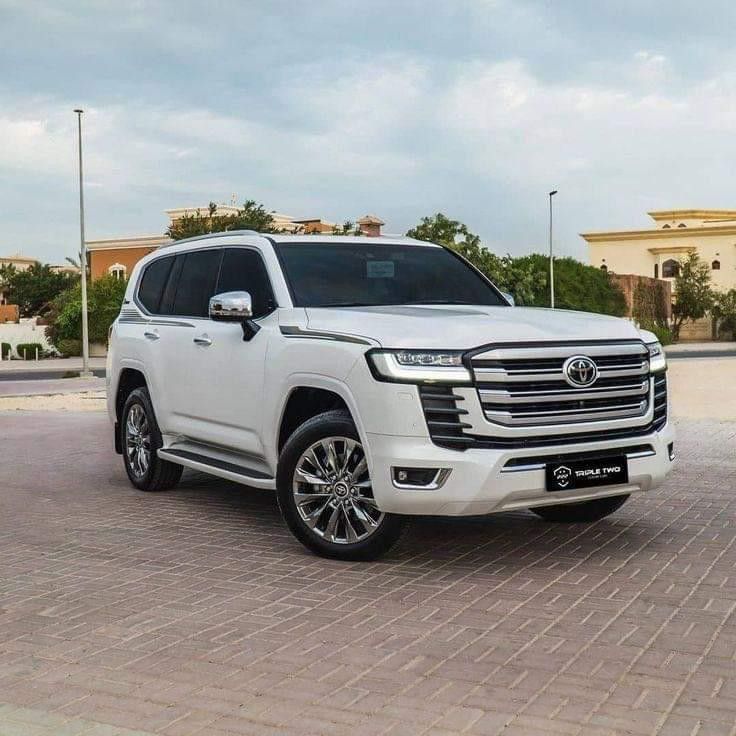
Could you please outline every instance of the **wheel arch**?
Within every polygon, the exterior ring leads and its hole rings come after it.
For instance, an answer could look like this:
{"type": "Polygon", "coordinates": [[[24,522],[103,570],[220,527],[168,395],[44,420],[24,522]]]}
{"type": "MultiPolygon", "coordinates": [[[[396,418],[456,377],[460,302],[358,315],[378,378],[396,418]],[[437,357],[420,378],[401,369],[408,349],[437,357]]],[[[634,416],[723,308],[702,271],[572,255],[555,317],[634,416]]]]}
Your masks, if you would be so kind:
{"type": "Polygon", "coordinates": [[[122,454],[122,447],[119,428],[122,411],[126,400],[130,393],[137,388],[145,387],[149,386],[147,380],[143,372],[137,368],[125,367],[121,371],[118,380],[115,396],[115,450],[118,454],[122,454]]]}

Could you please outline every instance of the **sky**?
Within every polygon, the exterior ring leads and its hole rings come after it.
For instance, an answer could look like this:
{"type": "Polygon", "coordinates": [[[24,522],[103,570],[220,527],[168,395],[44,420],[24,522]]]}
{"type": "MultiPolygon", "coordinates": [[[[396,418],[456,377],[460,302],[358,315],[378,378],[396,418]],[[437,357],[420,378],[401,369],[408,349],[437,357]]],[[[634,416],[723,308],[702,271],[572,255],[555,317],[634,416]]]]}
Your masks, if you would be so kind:
{"type": "Polygon", "coordinates": [[[734,165],[736,150],[736,4],[731,1],[569,0],[289,0],[177,1],[0,0],[0,256],[18,252],[56,263],[78,252],[79,238],[75,107],[84,108],[87,239],[159,234],[167,225],[164,209],[252,199],[297,218],[316,217],[339,222],[373,212],[386,221],[385,232],[403,233],[423,216],[440,211],[467,224],[494,252],[518,254],[547,249],[548,191],[558,189],[555,199],[555,248],[559,253],[588,258],[581,231],[648,227],[647,210],[677,208],[736,208],[734,165]]]}

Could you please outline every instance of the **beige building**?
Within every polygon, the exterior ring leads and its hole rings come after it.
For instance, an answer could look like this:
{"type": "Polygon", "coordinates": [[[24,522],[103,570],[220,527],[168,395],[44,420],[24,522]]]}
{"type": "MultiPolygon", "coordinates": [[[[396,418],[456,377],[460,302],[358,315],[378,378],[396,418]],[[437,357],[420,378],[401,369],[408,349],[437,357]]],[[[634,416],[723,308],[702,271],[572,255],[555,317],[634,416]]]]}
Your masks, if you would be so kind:
{"type": "MultiPolygon", "coordinates": [[[[686,209],[648,212],[654,223],[650,229],[581,233],[588,244],[591,265],[619,274],[635,274],[673,281],[678,272],[680,259],[692,250],[711,267],[713,287],[720,291],[736,288],[736,210],[706,210],[686,209]]],[[[708,339],[711,335],[711,320],[707,319],[682,328],[683,339],[708,339]]]]}

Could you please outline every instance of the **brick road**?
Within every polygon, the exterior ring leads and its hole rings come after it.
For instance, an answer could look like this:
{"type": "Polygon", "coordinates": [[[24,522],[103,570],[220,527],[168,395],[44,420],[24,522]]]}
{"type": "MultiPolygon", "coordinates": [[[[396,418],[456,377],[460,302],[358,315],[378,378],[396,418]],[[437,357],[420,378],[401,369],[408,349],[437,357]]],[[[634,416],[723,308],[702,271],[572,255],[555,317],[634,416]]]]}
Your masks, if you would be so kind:
{"type": "Polygon", "coordinates": [[[189,474],[179,490],[146,495],[127,486],[118,457],[111,452],[108,426],[102,414],[1,414],[0,475],[0,734],[46,735],[223,734],[505,734],[736,734],[736,424],[691,421],[680,423],[679,468],[663,490],[633,499],[612,518],[589,527],[547,525],[526,512],[462,521],[419,520],[390,557],[370,565],[324,561],[305,552],[282,527],[272,495],[189,474]]]}

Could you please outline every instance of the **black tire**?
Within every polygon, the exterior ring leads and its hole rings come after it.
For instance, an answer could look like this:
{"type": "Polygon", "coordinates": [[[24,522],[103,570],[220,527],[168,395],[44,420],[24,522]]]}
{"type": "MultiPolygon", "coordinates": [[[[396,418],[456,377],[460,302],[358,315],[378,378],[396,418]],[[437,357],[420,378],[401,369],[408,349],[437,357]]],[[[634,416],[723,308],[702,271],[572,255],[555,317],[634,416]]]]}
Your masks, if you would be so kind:
{"type": "Polygon", "coordinates": [[[128,396],[124,404],[119,425],[120,439],[125,469],[131,484],[141,490],[149,492],[166,490],[174,487],[180,480],[183,470],[182,466],[160,459],[156,453],[163,443],[147,387],[141,387],[133,390],[128,396]],[[131,457],[128,447],[129,431],[128,421],[130,416],[140,416],[141,410],[145,418],[149,438],[147,445],[149,460],[144,473],[131,457]]]}
{"type": "MultiPolygon", "coordinates": [[[[360,439],[349,413],[340,410],[326,412],[309,419],[290,436],[281,452],[277,474],[277,496],[280,509],[285,522],[296,538],[306,547],[320,556],[343,560],[373,560],[385,554],[399,539],[405,526],[405,517],[371,510],[377,515],[378,524],[367,537],[354,542],[343,541],[339,542],[329,541],[308,525],[299,512],[293,490],[294,475],[302,455],[314,444],[326,438],[346,438],[354,441],[360,445],[360,439]]],[[[332,514],[334,507],[325,507],[325,514],[332,514]]],[[[348,464],[348,452],[344,450],[345,465],[348,464]]],[[[314,505],[322,504],[321,500],[314,505]]]]}
{"type": "Polygon", "coordinates": [[[546,521],[560,523],[590,523],[601,520],[617,510],[628,500],[629,494],[617,496],[607,497],[582,502],[561,504],[531,508],[533,512],[546,521]]]}

